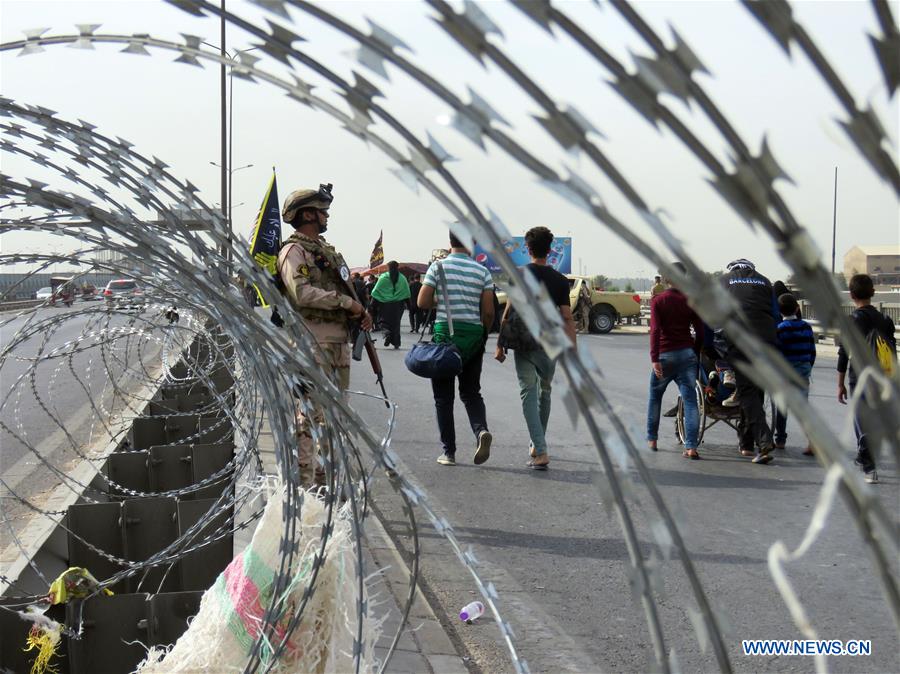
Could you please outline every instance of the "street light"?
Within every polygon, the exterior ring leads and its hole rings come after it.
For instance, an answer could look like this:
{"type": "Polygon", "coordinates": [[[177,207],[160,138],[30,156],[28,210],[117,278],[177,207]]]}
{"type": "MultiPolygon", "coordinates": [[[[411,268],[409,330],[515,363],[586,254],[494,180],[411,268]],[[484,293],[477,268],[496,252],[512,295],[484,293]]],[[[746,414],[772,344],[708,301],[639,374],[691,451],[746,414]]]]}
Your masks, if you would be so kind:
{"type": "Polygon", "coordinates": [[[227,210],[227,236],[230,249],[233,232],[233,222],[232,215],[233,209],[232,202],[233,194],[232,190],[233,178],[234,173],[244,169],[253,167],[253,164],[245,165],[234,169],[224,168],[218,163],[210,160],[210,164],[226,171],[228,175],[228,184],[227,191],[228,195],[227,210]]]}
{"type": "MultiPolygon", "coordinates": [[[[233,208],[237,209],[238,208],[246,204],[246,202],[239,202],[238,204],[234,204],[233,208]]],[[[219,206],[220,208],[220,203],[216,201],[213,205],[218,208],[219,206]]]]}
{"type": "MultiPolygon", "coordinates": [[[[228,161],[226,150],[226,92],[226,66],[223,61],[220,68],[220,89],[221,145],[221,165],[224,167],[228,161]]],[[[227,53],[225,48],[226,40],[226,13],[225,0],[221,0],[220,41],[220,46],[213,45],[207,42],[201,42],[208,46],[219,49],[223,60],[227,53]]],[[[225,168],[222,168],[221,185],[223,215],[228,219],[228,214],[224,212],[228,198],[225,168]]],[[[227,248],[230,248],[230,231],[227,240],[227,247],[222,250],[223,256],[228,256],[227,248]]]]}
{"type": "MultiPolygon", "coordinates": [[[[228,230],[226,238],[227,254],[230,258],[230,252],[232,236],[231,223],[231,175],[238,169],[230,170],[226,167],[233,165],[233,99],[234,65],[231,66],[228,99],[227,141],[226,140],[226,105],[225,82],[225,63],[221,63],[221,163],[209,162],[221,169],[222,197],[223,211],[227,202],[228,210],[225,214],[228,224],[228,230]],[[226,172],[227,174],[227,188],[226,185],[226,172]]],[[[221,51],[222,58],[226,57],[234,62],[238,55],[257,49],[259,47],[252,47],[242,50],[234,50],[233,54],[225,49],[225,22],[224,18],[225,0],[222,1],[221,47],[205,41],[200,43],[221,51]]],[[[249,165],[241,168],[247,168],[253,165],[249,165]]]]}

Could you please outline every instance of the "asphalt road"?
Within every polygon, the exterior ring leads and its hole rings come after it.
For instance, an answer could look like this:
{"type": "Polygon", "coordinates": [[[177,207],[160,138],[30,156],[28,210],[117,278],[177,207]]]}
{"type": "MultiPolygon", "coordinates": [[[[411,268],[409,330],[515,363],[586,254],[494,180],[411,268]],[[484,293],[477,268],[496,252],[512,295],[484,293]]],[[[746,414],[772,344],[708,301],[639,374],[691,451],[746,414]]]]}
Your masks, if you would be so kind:
{"type": "MultiPolygon", "coordinates": [[[[398,351],[379,349],[389,393],[400,407],[392,446],[413,478],[426,491],[433,506],[447,517],[463,545],[472,544],[484,580],[493,581],[500,595],[500,610],[517,635],[517,648],[533,672],[652,671],[653,655],[642,610],[631,597],[628,556],[617,519],[600,500],[597,454],[582,423],[573,427],[556,386],[549,432],[551,469],[544,473],[526,470],[528,440],[511,360],[502,365],[486,356],[482,382],[494,444],[489,462],[479,467],[470,463],[474,444],[461,405],[457,400],[458,466],[446,468],[434,462],[440,451],[429,382],[410,376],[402,365],[407,343],[398,351]]],[[[659,452],[643,455],[668,506],[675,512],[704,586],[727,626],[726,640],[735,671],[813,671],[812,657],[752,657],[741,654],[741,639],[803,639],[772,581],[766,562],[769,547],[778,539],[795,549],[805,534],[825,471],[813,459],[800,455],[806,443],[801,430],[789,421],[788,447],[768,466],[755,466],[737,453],[735,432],[719,426],[709,431],[700,449],[703,461],[683,460],[671,419],[662,419],[659,452]]],[[[872,639],[872,656],[830,658],[831,672],[900,672],[897,634],[865,549],[843,501],[836,501],[825,530],[803,559],[788,566],[789,574],[821,639],[872,639]]],[[[421,530],[424,588],[474,671],[496,672],[512,670],[498,631],[489,618],[465,626],[454,615],[475,597],[473,581],[445,541],[426,524],[421,530]]],[[[643,447],[649,364],[647,335],[617,333],[584,337],[603,372],[602,387],[618,407],[638,446],[643,447]]],[[[710,649],[701,650],[689,616],[695,607],[679,560],[660,562],[664,585],[658,598],[666,638],[683,672],[718,670],[710,649]]],[[[849,433],[847,409],[835,401],[835,358],[822,352],[814,368],[811,399],[835,433],[849,433]]],[[[376,485],[376,508],[401,550],[411,545],[401,512],[384,480],[376,485]]],[[[654,513],[644,489],[635,483],[631,500],[644,555],[662,556],[650,533],[647,515],[654,513]]],[[[890,512],[900,512],[896,466],[886,463],[878,468],[882,483],[874,487],[890,512]]],[[[384,407],[357,397],[353,403],[376,428],[384,425],[384,407]]],[[[365,362],[353,365],[353,388],[376,392],[365,362]]],[[[663,404],[665,410],[676,395],[672,385],[663,404]]]]}
{"type": "MultiPolygon", "coordinates": [[[[128,399],[130,390],[140,382],[148,368],[158,366],[159,344],[153,341],[140,341],[134,337],[118,336],[103,350],[98,342],[109,338],[107,331],[133,324],[137,329],[147,325],[134,314],[107,313],[102,302],[80,302],[70,308],[41,308],[36,310],[35,320],[60,319],[45,325],[26,341],[15,345],[0,369],[0,471],[7,487],[14,492],[15,497],[2,490],[3,517],[21,528],[34,514],[17,500],[23,498],[40,507],[41,495],[51,492],[61,481],[41,458],[63,473],[94,447],[104,445],[110,441],[104,429],[111,408],[119,413],[129,405],[140,410],[145,402],[128,399]],[[32,370],[34,357],[40,352],[41,362],[32,370]],[[115,391],[112,381],[122,389],[115,391]]],[[[27,320],[4,314],[0,319],[9,322],[0,329],[0,349],[6,349],[27,320]]],[[[0,538],[4,543],[9,539],[5,530],[0,538]]]]}
{"type": "MultiPolygon", "coordinates": [[[[138,366],[131,358],[126,365],[121,352],[126,339],[119,339],[112,350],[120,353],[107,353],[104,362],[97,340],[85,334],[127,326],[132,316],[119,314],[106,314],[102,302],[79,303],[70,308],[43,308],[36,311],[38,321],[52,318],[61,319],[51,327],[42,328],[25,342],[16,345],[0,370],[0,384],[4,398],[8,396],[0,411],[0,421],[27,437],[29,444],[38,445],[59,427],[48,421],[48,414],[37,402],[35,391],[46,406],[68,428],[77,428],[83,420],[73,416],[78,412],[85,413],[83,407],[88,400],[88,393],[97,397],[109,385],[110,373],[117,378],[128,367],[138,366]],[[31,372],[34,358],[40,349],[42,361],[35,370],[34,386],[28,378],[20,380],[21,375],[31,372]],[[84,349],[68,357],[68,350],[77,343],[76,349],[84,349]],[[78,380],[85,385],[85,390],[80,387],[78,380]]],[[[2,465],[11,465],[29,450],[7,432],[3,432],[2,465]]],[[[23,317],[12,320],[0,329],[0,349],[5,349],[27,320],[23,317]]]]}

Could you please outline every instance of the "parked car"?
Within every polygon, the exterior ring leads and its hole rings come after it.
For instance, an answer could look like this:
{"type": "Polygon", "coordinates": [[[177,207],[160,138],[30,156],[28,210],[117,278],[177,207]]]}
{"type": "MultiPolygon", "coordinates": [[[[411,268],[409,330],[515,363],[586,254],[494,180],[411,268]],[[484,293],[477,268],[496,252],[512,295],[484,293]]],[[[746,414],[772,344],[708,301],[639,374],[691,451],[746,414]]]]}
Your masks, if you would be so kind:
{"type": "MultiPolygon", "coordinates": [[[[607,291],[590,287],[590,277],[567,275],[570,287],[570,306],[578,330],[599,334],[604,334],[611,331],[619,319],[640,316],[641,311],[640,296],[634,293],[607,291]]],[[[500,307],[505,307],[506,293],[499,291],[497,296],[500,307]]]]}
{"type": "Polygon", "coordinates": [[[134,308],[143,308],[144,304],[143,297],[143,293],[136,281],[129,279],[117,279],[109,282],[103,292],[103,297],[106,302],[108,308],[118,307],[123,308],[129,307],[134,308]]]}
{"type": "Polygon", "coordinates": [[[35,300],[47,300],[51,298],[53,294],[53,289],[49,287],[40,288],[36,293],[35,296],[35,300]]]}

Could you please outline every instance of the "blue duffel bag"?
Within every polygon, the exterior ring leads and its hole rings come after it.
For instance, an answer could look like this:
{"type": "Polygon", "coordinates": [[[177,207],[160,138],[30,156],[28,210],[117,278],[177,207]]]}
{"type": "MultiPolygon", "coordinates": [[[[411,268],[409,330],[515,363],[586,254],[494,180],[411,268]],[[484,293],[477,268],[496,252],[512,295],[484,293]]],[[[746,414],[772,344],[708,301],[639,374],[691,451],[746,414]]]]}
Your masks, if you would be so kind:
{"type": "MultiPolygon", "coordinates": [[[[404,360],[407,369],[415,375],[430,379],[440,379],[454,377],[462,372],[463,360],[459,348],[451,342],[442,343],[424,342],[425,326],[423,324],[421,340],[413,345],[404,360]]],[[[448,325],[451,339],[453,335],[453,322],[449,304],[446,277],[441,263],[437,261],[435,270],[441,289],[441,294],[438,298],[443,298],[447,314],[448,325]]]]}
{"type": "Polygon", "coordinates": [[[414,374],[428,379],[438,379],[454,377],[462,371],[463,363],[462,356],[457,346],[451,343],[417,342],[406,355],[404,362],[408,370],[414,374]]]}

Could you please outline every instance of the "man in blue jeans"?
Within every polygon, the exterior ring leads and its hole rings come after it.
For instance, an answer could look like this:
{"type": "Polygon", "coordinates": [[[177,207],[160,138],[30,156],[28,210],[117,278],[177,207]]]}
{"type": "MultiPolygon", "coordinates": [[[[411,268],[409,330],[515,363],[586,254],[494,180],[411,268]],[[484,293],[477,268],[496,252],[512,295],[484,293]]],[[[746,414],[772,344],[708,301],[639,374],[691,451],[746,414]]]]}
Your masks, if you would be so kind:
{"type": "MultiPolygon", "coordinates": [[[[652,366],[650,378],[647,420],[647,439],[649,448],[656,452],[662,399],[669,382],[676,381],[684,404],[685,444],[683,456],[692,459],[698,459],[699,413],[695,388],[698,369],[698,354],[702,346],[704,331],[702,321],[688,304],[686,296],[677,289],[671,279],[665,278],[667,289],[653,297],[651,304],[650,335],[650,351],[652,366]]],[[[682,273],[686,272],[684,265],[678,261],[672,265],[682,273]]]]}
{"type": "MultiPolygon", "coordinates": [[[[498,339],[495,357],[501,363],[505,361],[507,348],[513,350],[523,412],[531,441],[530,453],[531,457],[526,466],[534,470],[547,470],[549,462],[546,439],[551,403],[552,380],[555,373],[556,362],[549,357],[540,345],[529,333],[511,305],[507,302],[498,339]]],[[[576,331],[569,300],[569,283],[567,278],[547,264],[553,238],[552,232],[545,227],[534,227],[525,233],[525,243],[532,261],[525,268],[546,287],[551,298],[560,311],[566,334],[575,345],[576,331]]]]}

